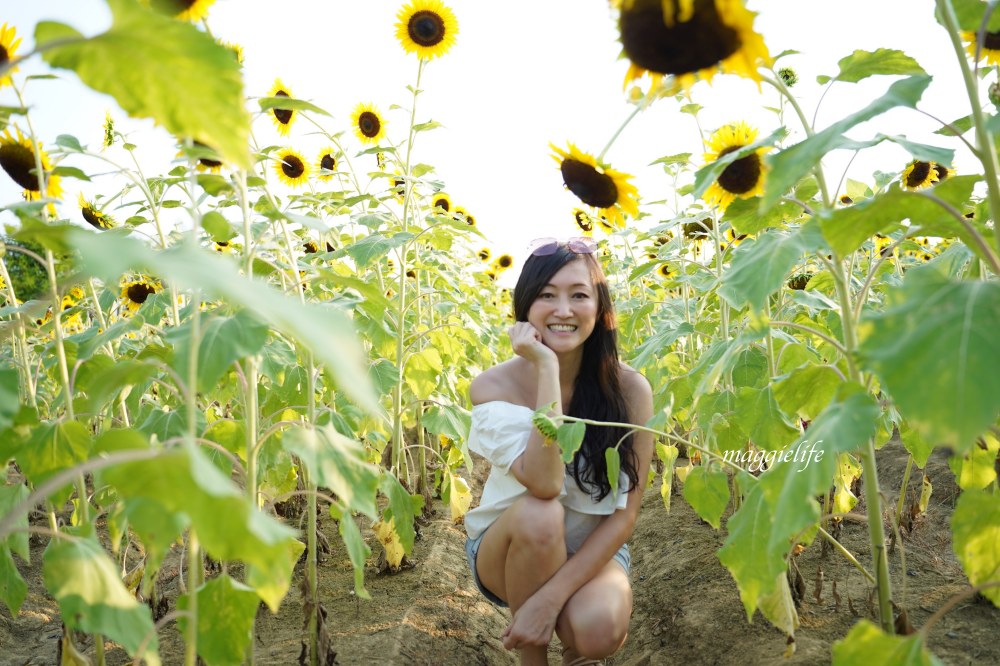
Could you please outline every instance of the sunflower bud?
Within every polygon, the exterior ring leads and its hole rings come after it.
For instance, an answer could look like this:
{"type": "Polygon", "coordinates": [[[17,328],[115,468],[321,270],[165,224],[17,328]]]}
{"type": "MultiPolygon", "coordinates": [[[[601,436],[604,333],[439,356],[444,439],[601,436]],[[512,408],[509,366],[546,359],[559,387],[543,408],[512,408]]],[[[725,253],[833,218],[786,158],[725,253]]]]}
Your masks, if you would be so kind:
{"type": "Polygon", "coordinates": [[[993,82],[989,87],[988,91],[988,95],[990,102],[994,104],[994,106],[1000,111],[1000,82],[993,82]]]}
{"type": "Polygon", "coordinates": [[[794,69],[786,67],[778,70],[778,76],[787,87],[792,88],[798,81],[798,76],[794,69]]]}

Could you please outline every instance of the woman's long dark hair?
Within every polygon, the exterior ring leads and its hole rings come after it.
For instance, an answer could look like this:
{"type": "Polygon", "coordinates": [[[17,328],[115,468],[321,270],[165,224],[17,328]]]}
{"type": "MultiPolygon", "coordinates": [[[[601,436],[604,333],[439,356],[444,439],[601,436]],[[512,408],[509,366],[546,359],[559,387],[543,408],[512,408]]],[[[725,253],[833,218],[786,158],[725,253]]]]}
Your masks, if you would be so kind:
{"type": "MultiPolygon", "coordinates": [[[[598,307],[595,328],[584,344],[580,370],[575,382],[571,403],[565,410],[565,415],[602,421],[629,422],[627,405],[623,394],[617,343],[617,323],[612,299],[605,275],[593,254],[576,254],[561,243],[554,254],[543,256],[530,256],[525,263],[514,291],[513,300],[515,321],[527,321],[530,307],[555,274],[572,260],[583,261],[587,267],[596,293],[598,307]]],[[[568,467],[579,488],[599,501],[611,493],[604,450],[615,447],[627,431],[621,427],[588,426],[583,442],[573,461],[568,467]]],[[[636,460],[633,448],[633,436],[628,434],[619,448],[621,467],[629,480],[630,492],[639,486],[636,460]]]]}

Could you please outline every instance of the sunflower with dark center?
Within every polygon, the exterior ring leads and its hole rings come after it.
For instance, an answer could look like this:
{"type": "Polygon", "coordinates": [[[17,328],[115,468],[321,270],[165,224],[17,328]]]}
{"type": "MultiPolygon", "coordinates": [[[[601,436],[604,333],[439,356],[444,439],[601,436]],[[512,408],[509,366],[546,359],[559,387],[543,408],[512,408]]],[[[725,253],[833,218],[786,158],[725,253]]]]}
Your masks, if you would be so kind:
{"type": "MultiPolygon", "coordinates": [[[[985,32],[978,59],[979,60],[986,58],[988,64],[993,65],[1000,65],[1000,32],[992,32],[985,32]]],[[[966,31],[962,33],[962,40],[966,42],[966,49],[970,57],[975,60],[977,59],[977,32],[966,31]]]]}
{"type": "MultiPolygon", "coordinates": [[[[17,49],[22,40],[16,36],[16,28],[5,23],[0,28],[0,68],[4,67],[16,57],[17,49]]],[[[6,86],[12,85],[12,80],[11,75],[19,70],[18,66],[14,66],[0,74],[0,89],[6,86]]]]}
{"type": "MultiPolygon", "coordinates": [[[[42,194],[36,170],[36,152],[31,140],[23,135],[16,127],[16,139],[8,127],[0,138],[0,166],[24,191],[24,198],[29,201],[40,199],[42,194]]],[[[59,176],[51,173],[52,167],[48,156],[42,148],[42,144],[38,142],[38,154],[44,175],[45,186],[44,197],[56,199],[62,195],[61,180],[59,176]]],[[[55,214],[54,207],[51,203],[48,207],[50,213],[55,214]]]]}
{"type": "Polygon", "coordinates": [[[317,161],[317,169],[319,173],[319,179],[325,181],[329,181],[336,175],[337,161],[334,149],[330,148],[326,148],[321,152],[317,161]]]}
{"type": "Polygon", "coordinates": [[[290,149],[283,149],[278,154],[277,160],[275,162],[275,170],[280,180],[287,185],[293,187],[297,187],[303,185],[308,180],[308,166],[301,154],[294,150],[290,149]]]}
{"type": "Polygon", "coordinates": [[[955,171],[952,169],[938,163],[932,163],[934,171],[937,176],[937,182],[941,182],[955,175],[955,171]]]}
{"type": "Polygon", "coordinates": [[[714,220],[710,217],[705,217],[700,220],[683,224],[682,229],[682,233],[685,238],[694,239],[705,238],[714,226],[714,220]]]}
{"type": "Polygon", "coordinates": [[[149,4],[155,11],[183,21],[198,22],[206,18],[208,14],[209,7],[214,4],[215,0],[149,0],[149,4]]]}
{"type": "Polygon", "coordinates": [[[307,254],[311,254],[318,253],[319,247],[317,243],[312,240],[308,240],[302,245],[303,252],[307,254]]]}
{"type": "Polygon", "coordinates": [[[657,272],[662,278],[667,279],[671,279],[676,277],[677,273],[672,266],[668,263],[663,263],[657,270],[657,272]]]}
{"type": "Polygon", "coordinates": [[[116,225],[115,220],[110,216],[97,209],[95,204],[86,200],[81,192],[78,196],[78,204],[80,208],[82,216],[86,222],[95,228],[101,230],[113,229],[116,225]]]}
{"type": "Polygon", "coordinates": [[[573,210],[574,219],[577,226],[580,230],[586,234],[593,232],[593,221],[586,211],[575,207],[573,210]]]}
{"type": "Polygon", "coordinates": [[[198,141],[194,141],[197,157],[196,170],[203,172],[219,173],[223,164],[222,160],[217,159],[218,156],[212,148],[198,141]]]}
{"type": "Polygon", "coordinates": [[[699,79],[710,80],[715,73],[733,73],[760,82],[759,65],[770,65],[770,55],[762,37],[753,30],[754,14],[745,8],[743,0],[621,0],[619,20],[620,38],[624,54],[631,62],[624,84],[649,73],[656,87],[664,75],[673,75],[680,86],[686,89],[699,79]]]}
{"type": "Polygon", "coordinates": [[[742,243],[748,236],[745,234],[737,234],[734,229],[731,227],[725,230],[723,235],[725,242],[722,249],[728,246],[735,247],[742,243]]]}
{"type": "Polygon", "coordinates": [[[385,135],[385,122],[377,109],[373,104],[365,103],[360,103],[355,108],[352,115],[351,121],[356,135],[362,143],[376,145],[385,135]]]}
{"type": "Polygon", "coordinates": [[[230,254],[232,251],[232,244],[228,241],[214,241],[213,247],[215,251],[221,254],[230,254]]]}
{"type": "Polygon", "coordinates": [[[901,177],[901,185],[904,189],[914,191],[924,189],[933,185],[939,179],[933,162],[914,160],[904,170],[901,177]]]}
{"type": "MultiPolygon", "coordinates": [[[[292,109],[271,108],[272,116],[279,133],[283,136],[287,136],[290,130],[296,116],[296,111],[292,109]]],[[[292,98],[291,90],[278,78],[274,83],[267,96],[272,97],[292,98]]]]}
{"type": "Polygon", "coordinates": [[[494,265],[495,268],[498,273],[506,270],[510,268],[513,264],[513,257],[509,254],[502,254],[495,260],[494,265]]]}
{"type": "Polygon", "coordinates": [[[885,256],[888,252],[888,248],[893,244],[893,240],[890,238],[881,234],[876,234],[873,238],[875,251],[881,256],[885,256]]]}
{"type": "Polygon", "coordinates": [[[839,199],[839,202],[844,205],[850,205],[854,203],[854,200],[849,196],[845,194],[846,195],[842,195],[839,199]]]}
{"type": "Polygon", "coordinates": [[[406,186],[406,182],[405,179],[398,175],[390,178],[390,190],[395,200],[401,204],[404,202],[406,186]]]}
{"type": "Polygon", "coordinates": [[[454,46],[458,32],[458,22],[452,10],[439,0],[414,0],[399,10],[397,15],[396,36],[405,52],[416,54],[420,59],[430,60],[445,54],[454,46]]]}
{"type": "Polygon", "coordinates": [[[446,213],[451,210],[451,201],[449,195],[440,191],[433,196],[431,204],[432,208],[439,209],[446,213]]]}
{"type": "Polygon", "coordinates": [[[134,313],[144,304],[150,295],[157,293],[162,290],[162,285],[156,281],[146,277],[140,277],[135,279],[123,282],[120,296],[123,300],[129,312],[134,313]]]}
{"type": "Polygon", "coordinates": [[[600,163],[591,155],[580,150],[570,142],[566,151],[551,144],[554,159],[558,162],[565,186],[584,203],[598,209],[599,215],[605,215],[611,228],[623,228],[625,215],[638,216],[637,188],[629,182],[632,176],[614,170],[607,165],[600,163]]]}
{"type": "Polygon", "coordinates": [[[489,249],[485,247],[479,250],[478,255],[479,259],[483,262],[488,262],[491,256],[491,253],[489,249]]]}
{"type": "MultiPolygon", "coordinates": [[[[762,156],[769,148],[763,147],[755,150],[751,153],[728,164],[716,180],[705,192],[704,198],[707,202],[717,205],[720,210],[725,210],[737,197],[745,199],[761,194],[763,190],[765,171],[762,156]]],[[[711,163],[754,142],[757,136],[757,129],[742,121],[720,127],[709,140],[709,151],[704,154],[705,163],[711,163]]]]}
{"type": "Polygon", "coordinates": [[[808,283],[813,275],[810,273],[800,273],[790,277],[786,285],[792,290],[805,290],[808,283]]]}

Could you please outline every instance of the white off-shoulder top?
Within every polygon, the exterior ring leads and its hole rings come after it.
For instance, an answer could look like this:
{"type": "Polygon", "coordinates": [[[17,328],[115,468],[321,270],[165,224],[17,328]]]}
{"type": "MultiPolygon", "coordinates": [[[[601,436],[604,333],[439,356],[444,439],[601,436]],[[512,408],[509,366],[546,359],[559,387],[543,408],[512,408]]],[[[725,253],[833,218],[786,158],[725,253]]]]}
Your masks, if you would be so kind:
{"type": "MultiPolygon", "coordinates": [[[[478,538],[517,499],[528,491],[510,472],[511,465],[525,451],[532,428],[531,416],[535,411],[525,406],[503,401],[492,401],[473,406],[468,448],[489,460],[492,466],[479,506],[465,514],[465,526],[470,539],[478,538]]],[[[598,503],[589,494],[580,490],[575,480],[567,471],[561,493],[557,498],[565,509],[565,529],[567,552],[576,552],[586,538],[598,525],[604,517],[626,507],[629,486],[627,474],[620,472],[617,493],[611,493],[598,503]]]]}

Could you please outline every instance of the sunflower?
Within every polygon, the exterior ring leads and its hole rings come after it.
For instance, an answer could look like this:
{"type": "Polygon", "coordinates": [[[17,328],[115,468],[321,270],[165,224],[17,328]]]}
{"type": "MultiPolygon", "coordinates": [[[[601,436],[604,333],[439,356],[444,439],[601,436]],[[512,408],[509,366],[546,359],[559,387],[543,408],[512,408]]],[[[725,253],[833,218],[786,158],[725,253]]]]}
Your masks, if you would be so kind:
{"type": "MultiPolygon", "coordinates": [[[[0,138],[0,165],[15,182],[24,189],[25,200],[36,200],[42,197],[36,173],[36,154],[31,140],[27,138],[16,127],[17,137],[12,136],[9,127],[0,138]]],[[[56,199],[62,194],[62,190],[59,176],[51,173],[52,167],[47,154],[42,149],[42,144],[37,142],[38,152],[45,177],[44,197],[56,199]]],[[[49,211],[55,215],[54,205],[49,204],[49,211]]]]}
{"type": "Polygon", "coordinates": [[[336,151],[332,148],[326,148],[321,152],[317,161],[316,167],[319,172],[319,179],[325,181],[331,180],[334,176],[337,169],[336,151]]]}
{"type": "MultiPolygon", "coordinates": [[[[763,193],[764,173],[764,166],[761,156],[769,148],[763,147],[727,165],[716,181],[705,191],[704,200],[715,204],[724,211],[735,198],[749,198],[763,193]]],[[[713,162],[728,154],[753,143],[757,136],[757,129],[742,121],[720,127],[709,140],[709,152],[704,153],[705,162],[713,162]]]]}
{"type": "MultiPolygon", "coordinates": [[[[294,121],[296,114],[296,110],[292,109],[286,109],[274,108],[270,110],[279,133],[283,136],[287,136],[294,121]]],[[[292,97],[290,90],[279,78],[275,80],[274,84],[268,93],[267,97],[292,97]]]]}
{"type": "Polygon", "coordinates": [[[657,272],[662,278],[667,279],[671,279],[677,276],[677,271],[668,263],[663,263],[657,270],[657,272]]]}
{"type": "Polygon", "coordinates": [[[134,314],[145,303],[149,296],[162,291],[162,285],[157,281],[144,276],[140,276],[134,279],[123,282],[120,297],[124,302],[129,312],[134,314]]]}
{"type": "Polygon", "coordinates": [[[588,235],[593,233],[593,221],[586,211],[578,208],[574,208],[573,213],[576,224],[583,233],[588,235]]]}
{"type": "Polygon", "coordinates": [[[106,111],[103,127],[104,138],[102,144],[102,151],[107,148],[111,147],[115,143],[116,134],[113,117],[112,119],[109,111],[106,111]]]}
{"type": "Polygon", "coordinates": [[[904,189],[915,191],[929,187],[938,180],[938,175],[933,162],[914,160],[904,170],[901,177],[901,184],[904,189]]]}
{"type": "Polygon", "coordinates": [[[198,150],[194,151],[200,156],[197,157],[196,168],[198,172],[209,172],[215,174],[219,173],[223,164],[222,160],[216,159],[218,156],[212,148],[198,141],[193,141],[193,145],[198,150]]]}
{"type": "Polygon", "coordinates": [[[401,204],[404,202],[405,195],[406,181],[402,176],[397,174],[390,179],[390,190],[395,200],[401,204]]]}
{"type": "Polygon", "coordinates": [[[82,216],[87,223],[96,228],[102,230],[112,229],[117,226],[115,221],[112,217],[97,209],[94,203],[86,201],[82,193],[78,194],[78,204],[80,208],[82,216]]]}
{"type": "Polygon", "coordinates": [[[513,257],[509,254],[502,254],[493,262],[493,266],[496,272],[499,273],[509,269],[513,264],[513,257]]]}
{"type": "Polygon", "coordinates": [[[230,254],[232,251],[232,244],[228,241],[215,241],[213,244],[213,249],[217,252],[221,254],[230,254]]]}
{"type": "Polygon", "coordinates": [[[755,14],[745,9],[743,0],[621,0],[619,27],[623,53],[631,62],[624,85],[649,73],[655,88],[664,75],[673,75],[680,86],[687,89],[698,79],[710,80],[715,73],[733,73],[760,82],[759,65],[770,65],[771,59],[763,38],[752,29],[755,14]]]}
{"type": "Polygon", "coordinates": [[[885,235],[877,234],[873,237],[874,243],[874,248],[879,255],[881,256],[886,254],[888,248],[893,244],[893,240],[885,235]]]}
{"type": "Polygon", "coordinates": [[[371,144],[377,144],[385,135],[385,122],[377,109],[373,104],[359,103],[355,108],[352,114],[351,120],[355,133],[362,143],[371,144]]]}
{"type": "Polygon", "coordinates": [[[602,213],[598,215],[597,221],[597,225],[606,233],[611,234],[616,231],[616,227],[612,223],[608,216],[602,212],[602,213]]]}
{"type": "Polygon", "coordinates": [[[685,238],[698,240],[707,237],[709,232],[713,229],[714,221],[712,217],[705,217],[698,221],[683,224],[682,229],[682,233],[685,238]]]}
{"type": "Polygon", "coordinates": [[[302,245],[302,249],[305,254],[313,254],[318,253],[319,249],[318,244],[312,239],[308,240],[302,245]]]}
{"type": "Polygon", "coordinates": [[[376,159],[378,170],[384,172],[387,164],[385,153],[380,151],[376,153],[376,159]]]}
{"type": "Polygon", "coordinates": [[[933,163],[933,168],[937,176],[937,182],[941,182],[945,180],[950,177],[956,175],[954,170],[938,163],[933,163]]]}
{"type": "Polygon", "coordinates": [[[723,237],[724,241],[719,249],[723,251],[728,247],[735,247],[742,243],[743,240],[747,238],[747,234],[737,234],[731,226],[724,232],[723,237]]]}
{"type": "Polygon", "coordinates": [[[845,194],[839,198],[839,202],[843,205],[850,205],[854,203],[854,200],[849,196],[845,194]]]}
{"type": "Polygon", "coordinates": [[[479,250],[478,255],[479,259],[483,262],[488,262],[491,256],[491,253],[489,249],[485,247],[479,250]]]}
{"type": "Polygon", "coordinates": [[[207,18],[209,8],[216,0],[149,0],[150,6],[157,12],[170,16],[179,20],[189,21],[194,23],[207,18]]]}
{"type": "Polygon", "coordinates": [[[458,32],[458,23],[453,11],[439,0],[413,0],[408,4],[402,7],[397,14],[396,36],[405,52],[414,53],[420,58],[430,60],[443,55],[449,51],[455,43],[458,32]]]}
{"type": "MultiPolygon", "coordinates": [[[[989,65],[996,65],[1000,64],[1000,32],[992,32],[988,31],[984,33],[984,38],[979,55],[979,61],[985,57],[989,65]]],[[[962,33],[962,38],[967,44],[966,49],[972,59],[976,59],[977,41],[977,33],[968,31],[962,33]]]]}
{"type": "MultiPolygon", "coordinates": [[[[14,27],[4,23],[0,28],[0,68],[6,65],[15,58],[17,49],[22,40],[18,38],[14,27]]],[[[7,86],[12,85],[11,75],[18,71],[18,67],[14,66],[0,75],[0,88],[7,86]]]]}
{"type": "Polygon", "coordinates": [[[287,185],[292,187],[296,187],[305,183],[308,179],[309,169],[308,165],[300,153],[290,148],[280,150],[275,165],[275,170],[280,180],[287,185]]]}
{"type": "Polygon", "coordinates": [[[449,212],[451,209],[451,201],[449,195],[442,192],[437,192],[432,198],[431,206],[440,209],[444,212],[449,212]]]}
{"type": "Polygon", "coordinates": [[[241,45],[234,43],[227,42],[223,40],[218,40],[219,45],[229,50],[239,65],[244,65],[244,51],[241,45]]]}
{"type": "Polygon", "coordinates": [[[453,210],[452,214],[455,219],[465,222],[468,226],[476,226],[476,219],[464,207],[456,206],[453,210]]]}
{"type": "Polygon", "coordinates": [[[559,163],[565,186],[584,203],[599,209],[599,213],[604,215],[613,227],[624,228],[624,214],[634,216],[638,215],[637,188],[629,182],[632,176],[616,171],[569,143],[566,152],[551,144],[555,159],[559,163]]]}

